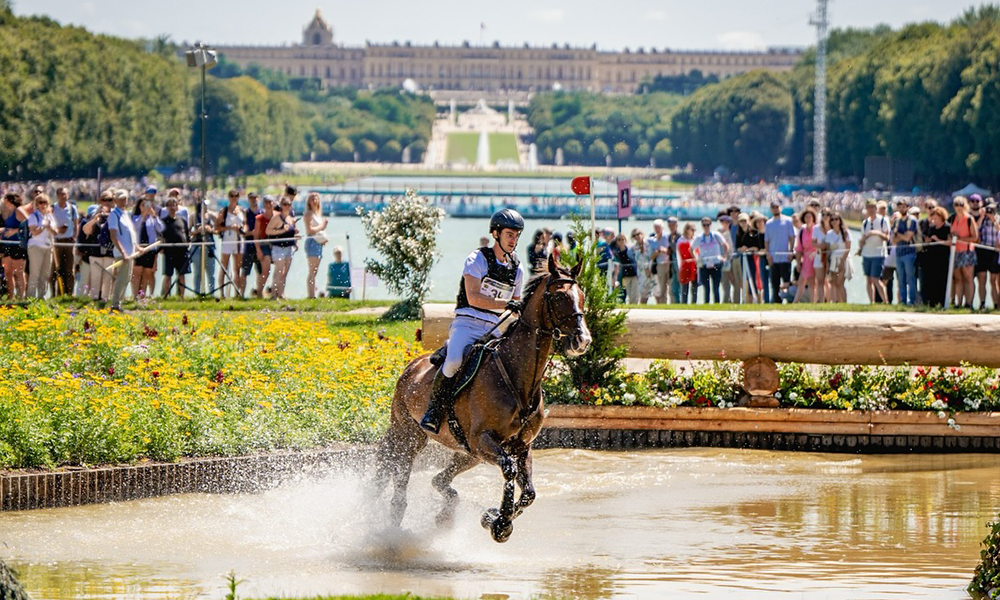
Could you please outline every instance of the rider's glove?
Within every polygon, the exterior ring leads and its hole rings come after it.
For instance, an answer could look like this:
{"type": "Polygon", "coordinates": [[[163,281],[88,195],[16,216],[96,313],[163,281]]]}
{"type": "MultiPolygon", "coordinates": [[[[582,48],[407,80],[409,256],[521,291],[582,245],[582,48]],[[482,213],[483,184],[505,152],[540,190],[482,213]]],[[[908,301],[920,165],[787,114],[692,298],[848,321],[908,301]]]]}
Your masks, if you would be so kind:
{"type": "Polygon", "coordinates": [[[522,302],[516,300],[512,300],[507,303],[505,309],[513,313],[517,313],[520,314],[523,308],[522,302]]]}

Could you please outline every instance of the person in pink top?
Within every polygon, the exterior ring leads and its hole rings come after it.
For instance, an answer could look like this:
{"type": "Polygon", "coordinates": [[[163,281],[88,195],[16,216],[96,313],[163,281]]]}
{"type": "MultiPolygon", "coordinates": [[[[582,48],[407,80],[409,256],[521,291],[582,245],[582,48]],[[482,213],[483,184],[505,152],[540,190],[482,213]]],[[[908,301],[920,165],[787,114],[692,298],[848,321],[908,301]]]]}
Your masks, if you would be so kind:
{"type": "Polygon", "coordinates": [[[802,226],[799,233],[795,251],[800,267],[800,272],[794,302],[799,302],[807,285],[811,291],[812,297],[812,302],[816,302],[818,297],[818,286],[816,278],[815,260],[816,256],[816,247],[814,238],[817,224],[817,215],[812,209],[806,209],[801,216],[802,226]]]}

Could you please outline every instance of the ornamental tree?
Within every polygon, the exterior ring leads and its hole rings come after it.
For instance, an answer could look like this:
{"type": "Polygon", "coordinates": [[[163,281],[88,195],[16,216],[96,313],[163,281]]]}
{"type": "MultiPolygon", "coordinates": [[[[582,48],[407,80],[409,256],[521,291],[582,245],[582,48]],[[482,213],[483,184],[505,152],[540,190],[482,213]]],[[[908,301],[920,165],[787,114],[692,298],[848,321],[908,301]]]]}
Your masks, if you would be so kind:
{"type": "Polygon", "coordinates": [[[444,210],[431,205],[429,201],[412,190],[407,190],[405,196],[392,198],[382,211],[367,211],[359,207],[358,211],[371,248],[381,255],[381,259],[365,258],[366,268],[386,283],[387,288],[403,300],[387,314],[391,318],[418,318],[420,305],[432,286],[430,275],[433,265],[441,257],[436,248],[436,237],[445,214],[444,210]]]}

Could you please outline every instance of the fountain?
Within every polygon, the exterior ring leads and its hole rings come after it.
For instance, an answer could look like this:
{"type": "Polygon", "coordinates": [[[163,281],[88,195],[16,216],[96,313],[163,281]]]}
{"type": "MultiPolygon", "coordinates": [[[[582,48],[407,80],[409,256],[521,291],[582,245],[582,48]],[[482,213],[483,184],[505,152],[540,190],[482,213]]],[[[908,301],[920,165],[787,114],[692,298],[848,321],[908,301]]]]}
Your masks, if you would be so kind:
{"type": "Polygon", "coordinates": [[[476,166],[480,168],[486,168],[491,164],[490,157],[489,142],[486,128],[485,127],[480,130],[477,152],[476,166]]]}
{"type": "Polygon", "coordinates": [[[528,168],[532,171],[537,170],[538,166],[538,160],[537,145],[534,143],[530,143],[528,151],[528,168]]]}

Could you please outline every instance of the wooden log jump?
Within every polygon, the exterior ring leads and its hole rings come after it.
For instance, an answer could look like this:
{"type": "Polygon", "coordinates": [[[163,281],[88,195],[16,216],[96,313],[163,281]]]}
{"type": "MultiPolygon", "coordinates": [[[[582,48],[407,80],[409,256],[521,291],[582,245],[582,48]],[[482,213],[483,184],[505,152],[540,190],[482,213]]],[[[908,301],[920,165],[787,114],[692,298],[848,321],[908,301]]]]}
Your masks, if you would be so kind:
{"type": "MultiPolygon", "coordinates": [[[[955,366],[963,362],[990,367],[1000,367],[1000,317],[991,315],[953,315],[914,313],[795,311],[727,311],[628,309],[627,332],[621,341],[628,345],[628,357],[657,359],[744,360],[762,356],[781,362],[796,362],[818,364],[839,364],[955,366]]],[[[425,304],[422,309],[422,340],[429,350],[444,344],[455,306],[448,304],[425,304]]]]}

